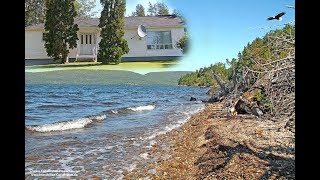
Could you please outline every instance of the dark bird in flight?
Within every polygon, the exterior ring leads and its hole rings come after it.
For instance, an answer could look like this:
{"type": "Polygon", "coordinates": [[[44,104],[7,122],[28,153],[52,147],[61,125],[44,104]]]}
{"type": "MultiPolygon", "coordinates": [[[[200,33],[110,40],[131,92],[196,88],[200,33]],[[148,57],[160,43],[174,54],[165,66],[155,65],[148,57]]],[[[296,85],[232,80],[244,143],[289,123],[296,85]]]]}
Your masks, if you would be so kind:
{"type": "Polygon", "coordinates": [[[282,16],[285,15],[285,12],[282,12],[273,17],[270,17],[266,20],[270,20],[277,19],[279,21],[281,21],[282,20],[282,16]]]}

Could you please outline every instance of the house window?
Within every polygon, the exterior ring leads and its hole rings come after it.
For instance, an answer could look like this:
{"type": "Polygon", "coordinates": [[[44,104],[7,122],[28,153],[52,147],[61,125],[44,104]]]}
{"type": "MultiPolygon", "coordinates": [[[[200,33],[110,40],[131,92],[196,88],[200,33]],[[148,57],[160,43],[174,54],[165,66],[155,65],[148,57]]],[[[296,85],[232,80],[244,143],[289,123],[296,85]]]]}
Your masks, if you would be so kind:
{"type": "Polygon", "coordinates": [[[171,35],[171,31],[148,31],[147,34],[147,49],[171,49],[173,48],[172,43],[171,35]]]}
{"type": "Polygon", "coordinates": [[[96,35],[91,34],[87,35],[89,34],[81,34],[80,37],[80,43],[83,44],[94,44],[95,42],[95,38],[94,40],[95,36],[96,35]]]}

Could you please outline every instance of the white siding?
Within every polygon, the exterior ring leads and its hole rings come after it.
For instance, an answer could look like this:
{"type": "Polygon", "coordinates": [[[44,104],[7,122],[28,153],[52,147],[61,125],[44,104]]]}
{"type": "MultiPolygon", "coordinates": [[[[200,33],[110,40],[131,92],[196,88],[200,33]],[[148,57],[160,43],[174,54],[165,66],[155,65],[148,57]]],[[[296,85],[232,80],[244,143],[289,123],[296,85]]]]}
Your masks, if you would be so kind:
{"type": "Polygon", "coordinates": [[[49,58],[44,47],[44,41],[42,41],[42,36],[43,32],[41,31],[25,31],[25,59],[45,59],[49,58]]]}
{"type": "Polygon", "coordinates": [[[182,52],[181,50],[176,48],[175,44],[184,34],[184,28],[159,28],[155,29],[147,29],[147,31],[171,31],[173,49],[157,49],[155,50],[147,49],[147,37],[141,38],[141,41],[139,37],[140,36],[134,36],[138,34],[136,30],[126,30],[124,37],[128,41],[128,45],[130,49],[129,53],[122,56],[125,57],[139,57],[160,56],[182,56],[182,52]],[[132,39],[130,38],[135,37],[132,39]]]}
{"type": "Polygon", "coordinates": [[[125,33],[124,37],[127,41],[129,48],[129,53],[122,56],[125,57],[142,57],[146,56],[146,52],[147,46],[146,41],[146,37],[140,39],[140,38],[137,34],[137,30],[126,30],[125,33]]]}
{"type": "MultiPolygon", "coordinates": [[[[173,49],[166,49],[148,50],[146,41],[147,37],[142,38],[140,40],[139,36],[135,36],[138,32],[135,30],[126,30],[124,37],[128,41],[128,45],[130,50],[128,54],[123,55],[123,57],[138,57],[161,56],[182,56],[181,50],[176,48],[175,44],[184,34],[184,28],[158,28],[156,29],[147,29],[147,31],[171,31],[173,49]],[[135,37],[132,39],[130,38],[135,37]]],[[[49,58],[44,47],[44,41],[42,41],[42,35],[43,31],[39,30],[40,31],[25,31],[25,59],[47,59],[49,58]]],[[[100,34],[97,30],[97,28],[87,29],[80,29],[78,33],[78,37],[79,39],[77,43],[79,47],[80,42],[80,38],[79,34],[82,32],[97,32],[97,40],[96,44],[98,45],[101,39],[100,34]]],[[[75,48],[70,50],[69,58],[75,58],[77,49],[75,48]]]]}
{"type": "MultiPolygon", "coordinates": [[[[44,31],[25,31],[25,59],[53,59],[49,57],[48,58],[46,50],[44,46],[44,41],[42,40],[43,32],[44,31]]],[[[76,52],[76,48],[68,50],[70,51],[68,58],[75,58],[76,52]]]]}

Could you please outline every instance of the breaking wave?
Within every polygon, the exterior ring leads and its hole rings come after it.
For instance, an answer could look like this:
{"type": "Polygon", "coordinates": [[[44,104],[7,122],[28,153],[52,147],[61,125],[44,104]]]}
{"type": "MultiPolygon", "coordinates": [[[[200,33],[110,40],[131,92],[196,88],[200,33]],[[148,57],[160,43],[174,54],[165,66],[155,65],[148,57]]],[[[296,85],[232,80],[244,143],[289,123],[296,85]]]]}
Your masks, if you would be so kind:
{"type": "Polygon", "coordinates": [[[26,129],[31,131],[42,132],[61,131],[75,129],[83,128],[89,124],[90,124],[96,120],[102,120],[106,118],[106,115],[102,115],[86,117],[74,120],[67,121],[41,125],[32,125],[26,126],[26,129]]]}
{"type": "Polygon", "coordinates": [[[119,115],[131,113],[145,111],[149,111],[154,109],[155,107],[155,105],[147,105],[143,106],[139,106],[127,107],[117,109],[113,109],[105,111],[103,112],[105,113],[113,115],[119,115]]]}
{"type": "Polygon", "coordinates": [[[155,107],[155,105],[145,105],[147,106],[142,106],[132,107],[126,108],[133,111],[138,111],[153,110],[155,107]]]}

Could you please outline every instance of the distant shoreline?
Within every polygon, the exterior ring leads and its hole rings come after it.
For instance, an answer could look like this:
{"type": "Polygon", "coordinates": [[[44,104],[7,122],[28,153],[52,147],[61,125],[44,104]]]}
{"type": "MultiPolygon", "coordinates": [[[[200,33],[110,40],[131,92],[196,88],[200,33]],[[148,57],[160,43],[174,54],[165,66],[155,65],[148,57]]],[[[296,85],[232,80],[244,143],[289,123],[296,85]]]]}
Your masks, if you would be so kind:
{"type": "Polygon", "coordinates": [[[173,85],[177,86],[179,78],[186,74],[190,71],[172,71],[154,72],[150,72],[144,75],[130,71],[118,70],[96,70],[74,69],[72,70],[60,70],[41,72],[25,72],[25,83],[28,84],[122,84],[145,85],[173,85]]]}

